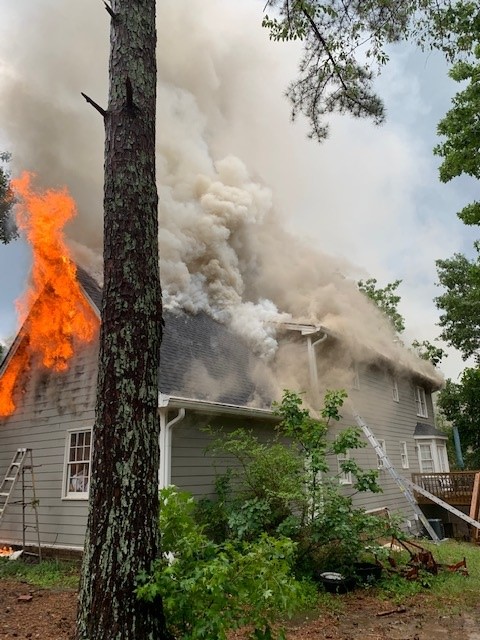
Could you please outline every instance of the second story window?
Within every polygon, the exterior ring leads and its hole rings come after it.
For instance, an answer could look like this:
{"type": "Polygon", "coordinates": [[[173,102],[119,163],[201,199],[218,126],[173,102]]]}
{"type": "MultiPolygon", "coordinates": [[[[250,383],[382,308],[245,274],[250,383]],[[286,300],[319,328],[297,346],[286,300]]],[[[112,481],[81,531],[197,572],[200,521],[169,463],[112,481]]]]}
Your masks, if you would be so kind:
{"type": "Polygon", "coordinates": [[[417,416],[427,418],[428,415],[425,390],[421,386],[416,386],[414,389],[415,400],[416,406],[416,410],[417,416]]]}
{"type": "Polygon", "coordinates": [[[360,389],[360,379],[358,365],[354,365],[353,378],[352,384],[353,388],[353,389],[358,390],[360,389]]]}
{"type": "Polygon", "coordinates": [[[399,402],[399,394],[398,385],[397,381],[395,377],[391,377],[392,391],[392,397],[395,402],[399,402]]]}

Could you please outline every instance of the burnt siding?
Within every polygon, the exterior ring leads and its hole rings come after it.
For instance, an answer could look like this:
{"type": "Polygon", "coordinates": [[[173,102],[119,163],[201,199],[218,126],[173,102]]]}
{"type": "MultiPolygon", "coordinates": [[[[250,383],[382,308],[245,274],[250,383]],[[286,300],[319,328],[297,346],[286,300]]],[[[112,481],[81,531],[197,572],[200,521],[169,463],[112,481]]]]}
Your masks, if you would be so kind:
{"type": "MultiPolygon", "coordinates": [[[[17,408],[12,416],[0,420],[0,473],[3,477],[17,449],[23,447],[31,448],[33,452],[36,491],[39,502],[38,510],[41,544],[62,547],[83,547],[87,515],[87,500],[62,500],[64,463],[67,432],[71,429],[87,429],[93,427],[96,386],[97,348],[94,344],[78,350],[68,371],[59,373],[38,369],[33,373],[25,374],[15,396],[17,408]]],[[[17,545],[22,539],[21,481],[19,480],[0,524],[0,541],[17,545]]],[[[36,532],[30,528],[26,532],[27,543],[36,545],[36,532]]],[[[33,511],[29,508],[27,512],[27,524],[34,524],[33,511]]],[[[27,489],[27,499],[32,495],[27,489]]],[[[26,483],[30,480],[27,472],[26,483]]]]}

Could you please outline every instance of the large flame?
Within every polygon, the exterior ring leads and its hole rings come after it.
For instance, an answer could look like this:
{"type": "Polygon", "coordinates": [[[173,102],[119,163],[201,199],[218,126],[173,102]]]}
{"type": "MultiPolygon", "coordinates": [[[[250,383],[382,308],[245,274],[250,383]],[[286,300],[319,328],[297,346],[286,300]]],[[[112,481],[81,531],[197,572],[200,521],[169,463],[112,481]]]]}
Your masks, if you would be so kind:
{"type": "Polygon", "coordinates": [[[65,371],[74,352],[74,340],[88,342],[94,337],[97,321],[82,292],[76,278],[76,267],[70,257],[64,238],[63,227],[77,213],[74,201],[65,189],[61,190],[34,191],[31,185],[32,175],[24,172],[21,177],[12,181],[12,188],[18,201],[16,222],[32,247],[33,261],[30,287],[16,305],[23,328],[20,337],[23,341],[7,366],[4,374],[0,380],[0,416],[10,415],[15,409],[13,394],[19,375],[30,366],[31,358],[35,355],[44,367],[57,371],[65,371]]]}

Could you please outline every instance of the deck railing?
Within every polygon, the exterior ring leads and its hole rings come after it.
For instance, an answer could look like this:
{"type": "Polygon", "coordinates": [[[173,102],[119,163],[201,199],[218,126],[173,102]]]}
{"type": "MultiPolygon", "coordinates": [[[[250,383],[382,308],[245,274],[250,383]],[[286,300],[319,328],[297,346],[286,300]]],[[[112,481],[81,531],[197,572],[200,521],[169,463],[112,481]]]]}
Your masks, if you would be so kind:
{"type": "MultiPolygon", "coordinates": [[[[471,502],[476,471],[467,471],[463,472],[439,473],[418,473],[412,474],[412,481],[439,498],[452,505],[470,505],[471,502]]],[[[419,504],[431,504],[430,500],[417,492],[416,497],[419,504]]]]}

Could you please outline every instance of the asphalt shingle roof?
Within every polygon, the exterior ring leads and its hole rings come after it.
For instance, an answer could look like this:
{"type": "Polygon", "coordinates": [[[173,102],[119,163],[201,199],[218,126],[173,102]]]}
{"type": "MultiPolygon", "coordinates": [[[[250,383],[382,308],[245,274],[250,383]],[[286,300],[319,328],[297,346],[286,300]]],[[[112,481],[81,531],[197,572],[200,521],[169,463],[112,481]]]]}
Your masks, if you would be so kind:
{"type": "MultiPolygon", "coordinates": [[[[244,341],[226,326],[219,323],[203,312],[195,315],[165,310],[163,316],[165,324],[161,348],[160,363],[159,390],[164,394],[196,400],[205,400],[240,406],[252,406],[258,408],[270,407],[272,396],[269,390],[267,369],[263,362],[253,354],[244,341]]],[[[100,311],[101,305],[102,291],[98,284],[80,267],[76,275],[84,290],[100,311]]]]}
{"type": "Polygon", "coordinates": [[[417,437],[427,436],[432,437],[442,437],[447,438],[446,434],[442,432],[437,429],[432,425],[425,423],[417,422],[414,432],[414,436],[417,437]]]}

